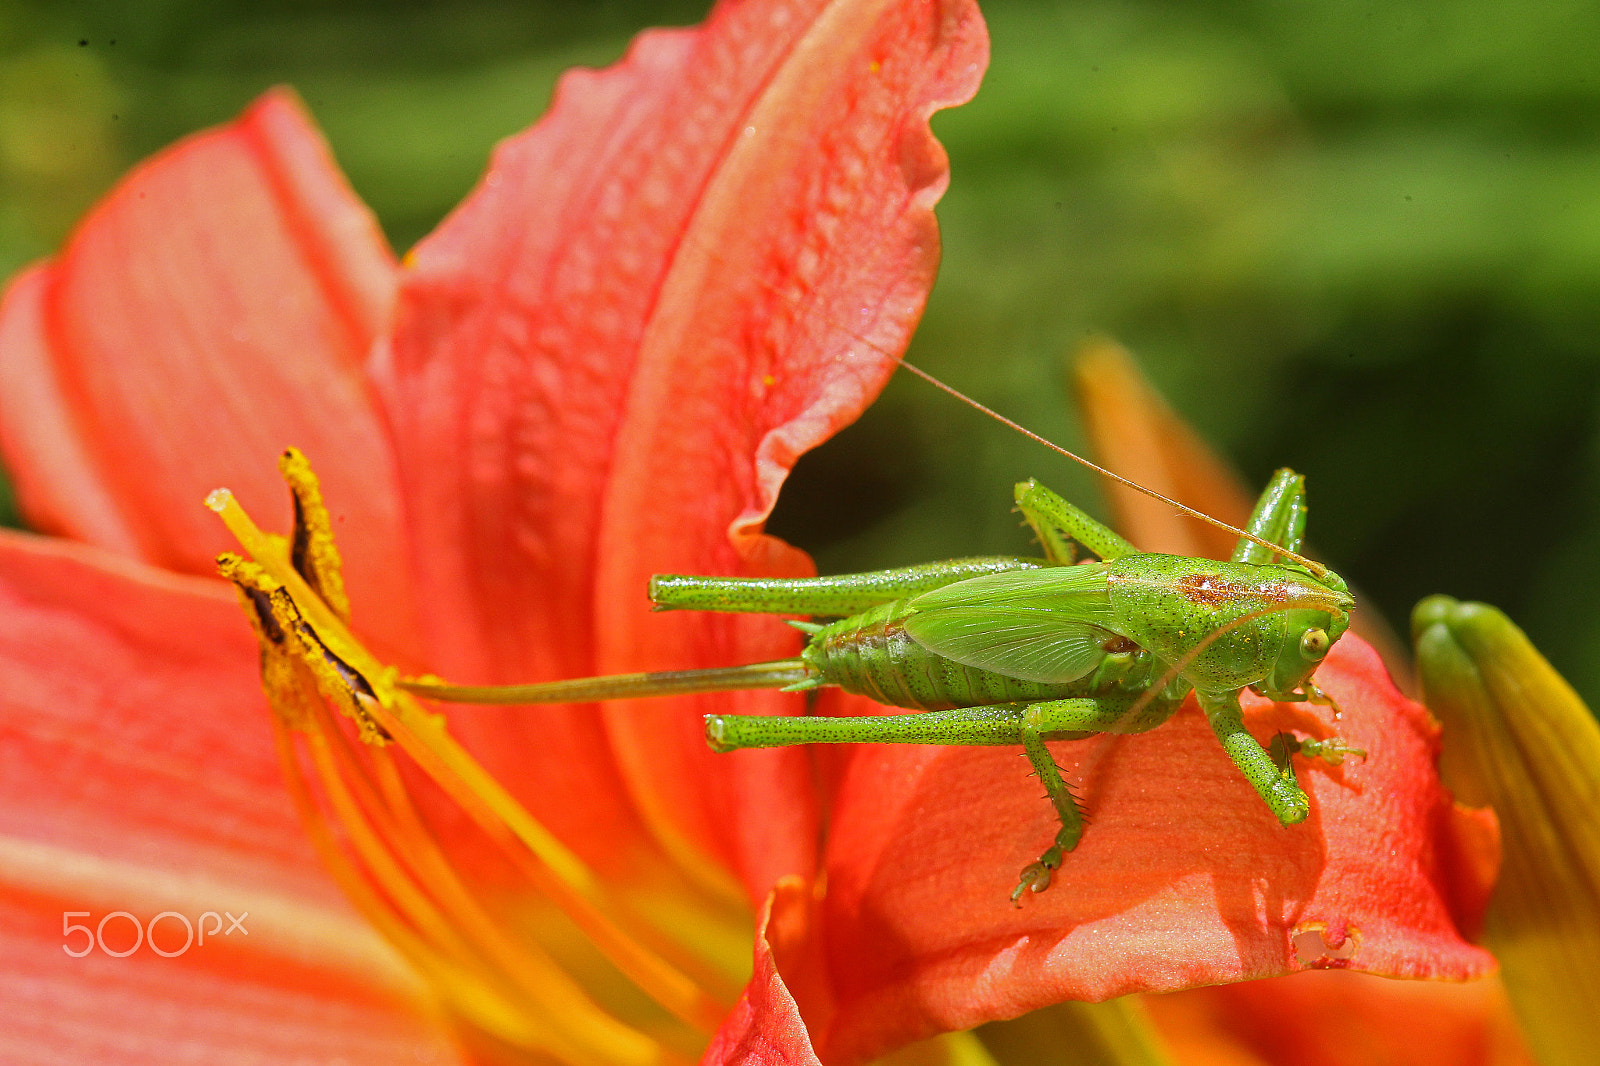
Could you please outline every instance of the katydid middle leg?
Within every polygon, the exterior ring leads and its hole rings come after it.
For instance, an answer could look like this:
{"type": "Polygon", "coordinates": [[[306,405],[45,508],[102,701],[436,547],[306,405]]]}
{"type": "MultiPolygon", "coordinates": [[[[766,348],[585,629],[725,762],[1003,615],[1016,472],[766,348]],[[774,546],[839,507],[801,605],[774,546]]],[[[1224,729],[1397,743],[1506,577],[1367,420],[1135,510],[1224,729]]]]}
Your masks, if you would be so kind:
{"type": "Polygon", "coordinates": [[[1096,733],[1134,733],[1149,730],[1167,720],[1180,704],[1183,694],[1175,692],[1150,697],[1073,698],[1033,703],[1024,708],[1020,733],[1025,752],[1056,811],[1061,826],[1055,838],[1036,861],[1024,868],[1010,899],[1017,904],[1026,891],[1042,892],[1048,887],[1065,854],[1075,849],[1083,831],[1083,817],[1044,741],[1096,733]]]}
{"type": "Polygon", "coordinates": [[[886,716],[844,717],[709,715],[706,720],[707,740],[716,751],[816,743],[911,743],[968,746],[1022,745],[1056,812],[1061,826],[1053,841],[1036,862],[1024,869],[1012,898],[1018,901],[1025,890],[1044,891],[1066,853],[1076,847],[1083,828],[1082,816],[1044,741],[1108,732],[1129,733],[1151,729],[1168,719],[1181,701],[1182,693],[1171,691],[1151,698],[1127,695],[1060,699],[1027,704],[1004,704],[886,716]]]}

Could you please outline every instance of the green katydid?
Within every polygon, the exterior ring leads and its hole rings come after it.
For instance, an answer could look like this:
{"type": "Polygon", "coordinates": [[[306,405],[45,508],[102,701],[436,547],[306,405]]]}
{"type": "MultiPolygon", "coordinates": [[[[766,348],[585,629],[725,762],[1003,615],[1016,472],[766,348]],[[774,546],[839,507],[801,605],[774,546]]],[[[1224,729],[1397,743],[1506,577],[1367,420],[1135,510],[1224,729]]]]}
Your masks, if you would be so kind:
{"type": "MultiPolygon", "coordinates": [[[[1044,558],[978,557],[865,573],[797,579],[657,575],[648,590],[655,608],[803,615],[829,622],[791,622],[810,638],[798,658],[735,667],[642,673],[503,687],[452,686],[429,679],[402,680],[401,686],[427,698],[457,702],[512,704],[574,702],[758,688],[806,691],[829,685],[918,713],[877,717],[706,715],[706,737],[714,751],[820,743],[895,743],[1021,746],[1054,806],[1061,828],[1037,861],[1024,868],[1011,898],[1043,890],[1084,831],[1081,813],[1044,743],[1102,733],[1138,733],[1165,723],[1192,691],[1227,754],[1285,827],[1306,819],[1310,807],[1289,760],[1294,752],[1336,763],[1356,751],[1335,738],[1316,741],[1279,735],[1269,755],[1244,727],[1239,696],[1245,688],[1274,700],[1334,704],[1312,681],[1313,672],[1348,626],[1354,602],[1342,578],[1299,554],[1306,520],[1304,478],[1281,469],[1264,492],[1243,531],[1229,562],[1144,552],[1034,480],[1015,486],[1015,503],[1042,544],[1044,558]],[[1080,562],[1080,548],[1096,558],[1080,562]]],[[[1134,484],[1034,435],[911,366],[902,364],[947,392],[1104,475],[1134,484]]],[[[1197,518],[1223,524],[1136,485],[1197,518]]]]}

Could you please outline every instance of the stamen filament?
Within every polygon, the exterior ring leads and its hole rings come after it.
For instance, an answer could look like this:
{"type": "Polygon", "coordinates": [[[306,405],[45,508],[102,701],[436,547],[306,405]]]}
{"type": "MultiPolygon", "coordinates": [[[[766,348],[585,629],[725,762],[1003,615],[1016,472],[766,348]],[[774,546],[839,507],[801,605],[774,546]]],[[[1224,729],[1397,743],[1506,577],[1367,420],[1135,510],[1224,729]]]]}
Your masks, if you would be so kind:
{"type": "Polygon", "coordinates": [[[521,1012],[542,1022],[544,1032],[562,1032],[566,1041],[583,1049],[582,1062],[599,1060],[641,1063],[655,1061],[659,1049],[653,1040],[608,1016],[540,949],[524,940],[515,946],[471,903],[442,912],[428,888],[448,890],[448,886],[419,875],[416,863],[408,862],[412,873],[402,870],[394,857],[415,858],[414,851],[395,846],[390,828],[379,815],[385,809],[325,707],[318,707],[318,728],[307,736],[309,750],[338,824],[343,827],[355,851],[379,885],[431,942],[442,946],[464,968],[496,973],[513,986],[521,1012]]]}
{"type": "Polygon", "coordinates": [[[385,748],[368,748],[383,785],[382,795],[344,733],[336,728],[325,707],[319,708],[321,732],[315,739],[322,750],[331,753],[342,776],[340,787],[347,781],[353,786],[355,800],[367,812],[392,853],[403,857],[413,876],[450,917],[453,927],[469,934],[474,953],[488,957],[540,1002],[577,997],[578,1001],[563,1009],[593,1007],[587,996],[567,980],[552,959],[526,942],[514,950],[480,903],[456,875],[413,809],[385,748]]]}
{"type": "Polygon", "coordinates": [[[279,625],[299,639],[316,642],[373,683],[377,697],[349,688],[345,694],[459,804],[537,888],[543,891],[587,935],[604,957],[670,1013],[704,1033],[713,1033],[728,1010],[660,956],[644,947],[602,913],[601,906],[607,903],[601,885],[586,865],[541,825],[447,733],[443,719],[423,709],[412,697],[391,687],[393,671],[371,657],[293,566],[280,545],[258,528],[228,490],[218,488],[206,501],[256,563],[285,589],[300,618],[281,618],[279,625]]]}
{"type": "Polygon", "coordinates": [[[342,828],[359,860],[363,863],[381,891],[391,899],[405,919],[430,941],[446,949],[453,957],[470,958],[472,952],[453,927],[401,868],[390,848],[385,846],[346,786],[335,765],[324,732],[326,725],[320,723],[316,730],[307,734],[307,746],[320,783],[332,809],[334,823],[342,828]]]}
{"type": "Polygon", "coordinates": [[[273,715],[274,735],[284,778],[309,840],[323,866],[359,913],[467,1019],[517,1046],[536,1045],[537,1035],[526,1026],[526,1017],[511,1008],[481,982],[477,974],[443,958],[412,931],[368,883],[339,846],[302,775],[291,732],[281,716],[273,715]]]}
{"type": "Polygon", "coordinates": [[[571,891],[568,886],[550,876],[551,871],[516,843],[529,828],[545,831],[489,774],[445,736],[439,750],[415,742],[415,737],[398,718],[392,716],[374,699],[358,697],[373,715],[420,765],[502,849],[523,875],[548,894],[616,967],[679,1019],[708,1034],[716,1031],[729,1006],[716,1003],[700,986],[634,940],[587,899],[571,891]],[[463,774],[447,757],[452,753],[468,761],[463,774]],[[473,778],[484,783],[475,787],[473,778]]]}

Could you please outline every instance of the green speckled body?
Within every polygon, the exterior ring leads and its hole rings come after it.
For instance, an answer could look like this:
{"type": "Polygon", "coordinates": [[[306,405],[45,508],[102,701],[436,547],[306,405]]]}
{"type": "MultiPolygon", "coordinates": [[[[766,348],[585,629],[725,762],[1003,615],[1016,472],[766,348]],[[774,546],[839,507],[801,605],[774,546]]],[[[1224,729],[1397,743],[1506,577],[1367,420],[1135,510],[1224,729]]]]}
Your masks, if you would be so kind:
{"type": "MultiPolygon", "coordinates": [[[[806,691],[829,685],[916,713],[876,716],[706,715],[706,739],[713,751],[825,743],[1020,745],[1056,812],[1061,828],[1037,861],[1024,868],[1011,899],[1042,889],[1083,832],[1083,818],[1046,742],[1104,733],[1137,733],[1160,726],[1192,692],[1223,749],[1283,826],[1302,822],[1311,808],[1288,760],[1292,750],[1334,762],[1358,751],[1333,738],[1276,740],[1277,760],[1251,735],[1244,722],[1239,693],[1247,689],[1278,700],[1337,706],[1311,677],[1347,626],[1354,603],[1339,576],[1298,555],[1306,514],[1303,479],[1284,469],[1263,493],[1230,562],[1145,553],[1035,481],[1016,485],[1016,506],[1037,534],[1046,558],[976,557],[867,573],[803,578],[733,578],[658,574],[649,591],[656,610],[715,610],[807,616],[817,620],[792,622],[811,638],[798,658],[740,666],[651,672],[517,686],[499,691],[496,703],[567,702],[754,688],[806,691]]],[[[483,701],[489,690],[428,684],[410,686],[439,698],[483,701]]]]}

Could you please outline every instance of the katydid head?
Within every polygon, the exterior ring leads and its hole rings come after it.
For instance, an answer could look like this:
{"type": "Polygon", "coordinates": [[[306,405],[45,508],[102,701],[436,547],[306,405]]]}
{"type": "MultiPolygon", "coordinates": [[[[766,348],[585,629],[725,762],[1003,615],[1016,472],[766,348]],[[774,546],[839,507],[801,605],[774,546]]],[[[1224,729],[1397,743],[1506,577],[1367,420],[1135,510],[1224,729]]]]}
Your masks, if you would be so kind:
{"type": "Polygon", "coordinates": [[[1307,681],[1333,643],[1347,628],[1353,603],[1341,580],[1325,570],[1318,576],[1297,565],[1219,561],[1137,552],[1105,566],[1111,627],[1149,651],[1200,691],[1218,694],[1251,687],[1285,696],[1307,681]]]}
{"type": "Polygon", "coordinates": [[[1343,581],[1331,571],[1324,570],[1320,577],[1307,573],[1293,584],[1299,586],[1293,598],[1295,603],[1282,612],[1283,625],[1281,642],[1270,672],[1260,686],[1270,696],[1305,691],[1305,686],[1332,647],[1348,628],[1354,601],[1343,581]]]}

